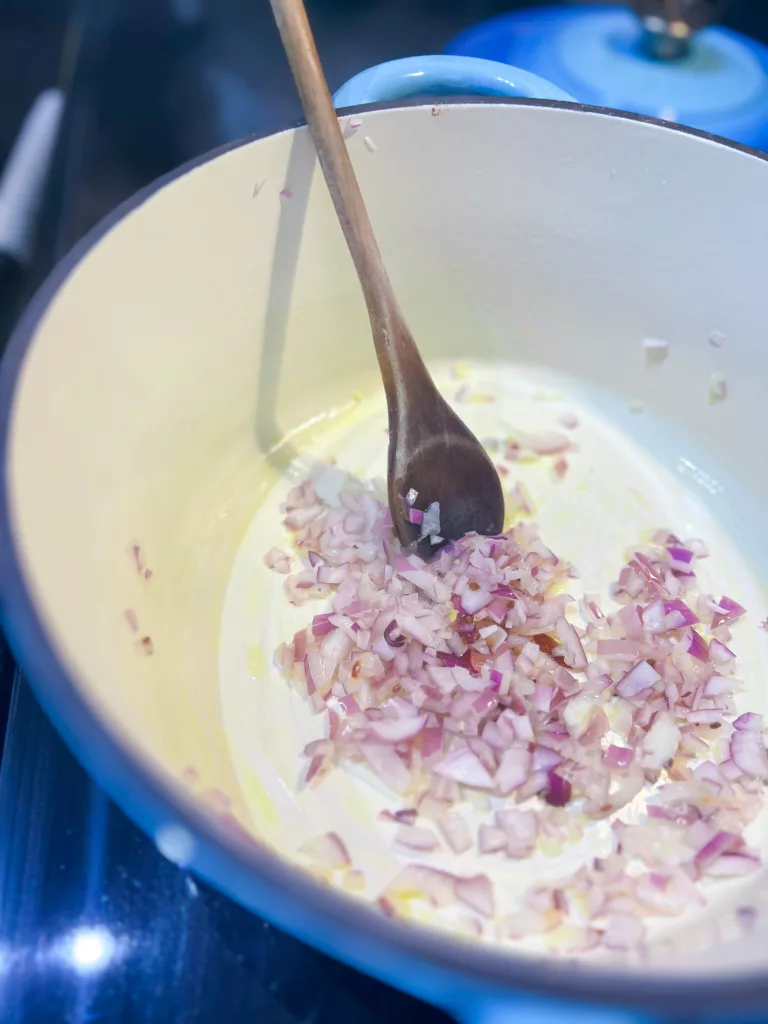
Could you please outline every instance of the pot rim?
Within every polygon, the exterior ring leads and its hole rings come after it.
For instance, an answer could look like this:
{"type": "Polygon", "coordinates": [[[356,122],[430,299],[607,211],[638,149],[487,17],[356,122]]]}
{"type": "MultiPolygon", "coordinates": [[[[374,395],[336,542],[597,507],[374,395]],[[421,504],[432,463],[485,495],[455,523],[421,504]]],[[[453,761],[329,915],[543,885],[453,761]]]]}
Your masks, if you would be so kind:
{"type": "MultiPolygon", "coordinates": [[[[2,452],[2,484],[0,488],[0,616],[15,656],[47,713],[77,759],[131,819],[152,838],[163,824],[176,822],[191,830],[197,852],[186,866],[243,905],[316,948],[392,984],[453,1009],[485,992],[486,999],[528,994],[642,1008],[691,1011],[698,1006],[732,1008],[768,1000],[768,970],[737,972],[719,978],[687,972],[675,975],[608,968],[591,968],[588,964],[525,956],[495,946],[468,941],[439,930],[386,917],[372,905],[324,885],[258,840],[248,841],[201,812],[192,799],[167,783],[81,693],[57,656],[26,586],[22,560],[11,526],[7,455],[16,387],[27,352],[50,305],[75,269],[107,233],[161,189],[194,170],[235,149],[279,133],[267,133],[230,142],[195,157],[144,187],[105,216],[58,262],[31,299],[15,327],[0,366],[0,444],[2,452]],[[431,970],[428,995],[418,979],[411,983],[415,961],[431,970]]],[[[342,108],[339,117],[408,107],[506,105],[553,108],[655,125],[664,130],[690,135],[768,162],[768,154],[700,130],[633,113],[561,101],[476,96],[443,99],[437,105],[415,98],[342,108]]]]}

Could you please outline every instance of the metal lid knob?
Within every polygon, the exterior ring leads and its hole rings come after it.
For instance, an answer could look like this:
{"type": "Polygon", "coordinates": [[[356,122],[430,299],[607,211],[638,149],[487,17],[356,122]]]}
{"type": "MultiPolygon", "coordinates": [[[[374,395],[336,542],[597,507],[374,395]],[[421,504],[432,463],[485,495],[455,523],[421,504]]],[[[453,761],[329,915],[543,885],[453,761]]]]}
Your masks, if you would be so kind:
{"type": "Polygon", "coordinates": [[[689,51],[691,38],[694,33],[715,21],[722,11],[724,0],[631,0],[631,4],[643,22],[643,46],[652,57],[661,60],[673,60],[685,56],[689,51]]]}

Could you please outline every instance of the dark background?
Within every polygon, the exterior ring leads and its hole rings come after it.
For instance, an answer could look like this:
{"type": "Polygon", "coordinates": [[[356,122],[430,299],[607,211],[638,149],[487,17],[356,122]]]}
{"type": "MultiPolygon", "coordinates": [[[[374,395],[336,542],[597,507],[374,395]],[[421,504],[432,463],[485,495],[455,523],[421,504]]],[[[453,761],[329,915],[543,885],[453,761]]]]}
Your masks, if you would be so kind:
{"type": "MultiPolygon", "coordinates": [[[[313,952],[251,916],[168,863],[85,776],[47,722],[0,641],[0,742],[9,719],[0,777],[0,1020],[5,1024],[85,1024],[204,1024],[258,1021],[267,1024],[378,1024],[384,1022],[438,1024],[447,1017],[313,952]],[[72,943],[90,930],[107,939],[110,953],[89,968],[72,963],[72,943]]],[[[300,108],[265,0],[0,0],[0,166],[5,161],[22,119],[40,89],[59,84],[68,91],[68,107],[42,219],[36,259],[12,308],[0,294],[0,320],[11,318],[17,306],[65,251],[109,210],[146,183],[194,155],[234,138],[281,129],[299,121],[300,108]]],[[[454,34],[481,19],[524,5],[500,0],[306,0],[332,90],[366,66],[403,55],[440,52],[454,34]]],[[[763,0],[732,0],[725,23],[768,42],[768,4],[763,0]]]]}

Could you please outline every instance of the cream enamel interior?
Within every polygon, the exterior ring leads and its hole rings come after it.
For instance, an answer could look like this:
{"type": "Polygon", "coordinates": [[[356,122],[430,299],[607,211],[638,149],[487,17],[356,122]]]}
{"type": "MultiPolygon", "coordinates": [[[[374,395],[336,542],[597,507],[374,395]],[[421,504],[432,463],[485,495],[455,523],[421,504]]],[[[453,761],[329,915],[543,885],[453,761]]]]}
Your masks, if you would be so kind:
{"type": "MultiPolygon", "coordinates": [[[[305,131],[297,130],[231,150],[162,187],[102,238],[68,277],[37,327],[18,382],[9,438],[9,501],[18,557],[52,646],[83,694],[136,755],[176,786],[191,765],[199,775],[195,792],[223,791],[241,823],[290,857],[308,825],[334,821],[333,801],[318,799],[290,826],[299,750],[275,744],[274,735],[307,741],[316,725],[268,667],[280,625],[278,584],[258,567],[258,554],[280,536],[275,509],[290,467],[330,453],[381,469],[384,439],[375,362],[357,282],[305,131]],[[139,574],[129,551],[139,544],[152,578],[139,574]],[[263,688],[279,723],[260,714],[256,696],[263,688]],[[125,610],[135,611],[141,630],[130,630],[125,610]],[[153,655],[147,656],[136,641],[151,636],[153,655]]],[[[578,554],[595,550],[590,524],[618,550],[635,539],[623,526],[681,515],[718,550],[718,569],[759,606],[768,580],[761,513],[768,496],[768,470],[751,432],[761,419],[768,352],[762,342],[768,307],[761,263],[768,235],[768,162],[696,137],[608,115],[540,107],[481,105],[369,112],[349,145],[393,281],[415,335],[446,383],[451,362],[471,357],[475,383],[498,384],[499,402],[478,427],[494,433],[496,422],[520,426],[519,415],[550,415],[536,390],[557,388],[591,425],[580,474],[559,492],[541,479],[542,494],[580,509],[578,554]],[[647,335],[667,339],[671,352],[664,366],[647,369],[640,344],[647,335]],[[707,403],[709,376],[714,369],[726,371],[730,399],[714,408],[707,403]],[[654,494],[646,508],[626,497],[635,481],[654,494]],[[627,494],[605,508],[605,493],[620,482],[627,494]],[[706,344],[715,329],[729,339],[721,352],[706,344]],[[600,482],[593,504],[586,499],[594,477],[600,482]]],[[[665,967],[706,964],[707,970],[763,965],[767,943],[739,943],[731,912],[747,898],[737,885],[715,900],[705,921],[661,937],[657,949],[665,967]]],[[[763,711],[766,644],[752,629],[742,642],[751,707],[763,711]]],[[[541,500],[543,535],[555,546],[575,532],[541,500]]],[[[379,836],[364,846],[362,858],[388,869],[379,836]]],[[[355,780],[349,800],[365,800],[366,780],[355,780]]],[[[748,902],[762,899],[753,879],[748,902]]]]}

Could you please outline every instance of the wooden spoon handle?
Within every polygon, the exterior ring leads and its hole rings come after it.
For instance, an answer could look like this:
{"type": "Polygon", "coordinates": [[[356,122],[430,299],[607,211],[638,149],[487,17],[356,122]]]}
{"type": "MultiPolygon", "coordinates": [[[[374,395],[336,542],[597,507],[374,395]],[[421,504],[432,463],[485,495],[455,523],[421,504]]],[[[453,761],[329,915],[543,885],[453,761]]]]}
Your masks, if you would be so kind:
{"type": "Polygon", "coordinates": [[[373,337],[385,387],[390,398],[403,371],[416,372],[424,366],[407,330],[383,262],[351,162],[318,55],[303,0],[270,0],[275,18],[301,98],[307,122],[327,184],[361,284],[372,325],[373,337]]]}

